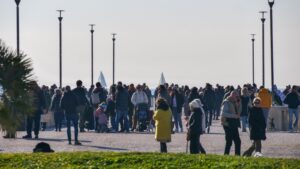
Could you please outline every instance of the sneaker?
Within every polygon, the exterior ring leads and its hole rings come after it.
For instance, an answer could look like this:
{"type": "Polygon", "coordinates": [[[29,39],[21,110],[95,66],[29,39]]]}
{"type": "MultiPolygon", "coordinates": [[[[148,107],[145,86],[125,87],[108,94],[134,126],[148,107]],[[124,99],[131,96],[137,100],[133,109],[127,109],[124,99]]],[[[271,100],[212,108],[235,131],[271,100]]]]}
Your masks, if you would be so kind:
{"type": "Polygon", "coordinates": [[[181,127],[180,132],[183,133],[183,128],[182,129],[181,127]]]}
{"type": "Polygon", "coordinates": [[[82,143],[78,141],[75,141],[74,145],[82,145],[82,143]]]}
{"type": "Polygon", "coordinates": [[[72,145],[71,141],[70,140],[68,144],[71,145],[72,145]]]}
{"type": "Polygon", "coordinates": [[[35,135],[35,139],[38,139],[38,135],[35,135]]]}
{"type": "Polygon", "coordinates": [[[246,132],[248,131],[244,128],[243,127],[242,132],[246,132]]]}
{"type": "Polygon", "coordinates": [[[32,139],[32,136],[30,135],[26,135],[21,138],[25,139],[32,139]]]}

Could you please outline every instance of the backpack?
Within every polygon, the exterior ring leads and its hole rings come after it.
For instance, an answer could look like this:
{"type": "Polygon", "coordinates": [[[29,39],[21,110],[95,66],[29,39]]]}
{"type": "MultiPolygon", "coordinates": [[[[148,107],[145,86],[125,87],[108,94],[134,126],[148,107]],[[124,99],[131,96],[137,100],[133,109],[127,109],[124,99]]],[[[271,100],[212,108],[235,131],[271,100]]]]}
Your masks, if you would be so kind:
{"type": "Polygon", "coordinates": [[[99,104],[100,103],[100,99],[98,91],[97,93],[92,93],[91,96],[91,100],[92,104],[99,104]]]}

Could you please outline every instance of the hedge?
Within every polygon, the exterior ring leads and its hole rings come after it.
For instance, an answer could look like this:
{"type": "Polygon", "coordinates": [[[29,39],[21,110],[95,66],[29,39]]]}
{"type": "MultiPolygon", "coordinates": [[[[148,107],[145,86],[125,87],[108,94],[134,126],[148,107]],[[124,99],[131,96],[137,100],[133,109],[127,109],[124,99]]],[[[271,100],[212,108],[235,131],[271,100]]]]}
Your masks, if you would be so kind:
{"type": "Polygon", "coordinates": [[[189,169],[187,168],[196,169],[202,168],[219,169],[235,168],[240,169],[257,169],[261,168],[272,169],[295,169],[300,168],[300,159],[287,159],[265,158],[249,158],[232,156],[210,155],[193,155],[178,153],[180,154],[170,153],[166,154],[152,153],[126,153],[104,152],[65,152],[63,153],[22,153],[0,154],[0,168],[26,168],[30,169],[37,168],[92,168],[108,168],[119,169],[124,168],[128,169],[141,168],[157,169],[161,168],[172,169],[189,169]]]}

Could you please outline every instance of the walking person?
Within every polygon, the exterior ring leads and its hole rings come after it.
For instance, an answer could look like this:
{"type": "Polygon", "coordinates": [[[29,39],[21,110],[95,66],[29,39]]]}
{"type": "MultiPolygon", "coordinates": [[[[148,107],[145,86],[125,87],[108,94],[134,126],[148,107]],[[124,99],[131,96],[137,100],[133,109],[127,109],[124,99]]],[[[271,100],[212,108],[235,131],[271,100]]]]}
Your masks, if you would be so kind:
{"type": "Polygon", "coordinates": [[[69,144],[71,145],[71,121],[72,121],[74,128],[75,145],[81,145],[81,144],[78,140],[78,124],[79,116],[77,112],[76,113],[76,108],[78,105],[78,103],[76,97],[71,90],[70,86],[66,86],[66,90],[61,100],[61,107],[65,112],[65,114],[67,122],[67,135],[69,144]]]}
{"type": "Polygon", "coordinates": [[[54,112],[55,129],[55,131],[59,131],[60,133],[61,129],[61,124],[64,114],[63,116],[63,111],[60,106],[60,102],[62,97],[62,91],[59,89],[55,89],[55,93],[52,97],[50,106],[50,110],[54,112]]]}
{"type": "Polygon", "coordinates": [[[178,133],[179,131],[179,126],[180,128],[180,132],[183,132],[182,118],[182,109],[184,102],[184,96],[179,93],[177,88],[175,87],[173,87],[171,94],[171,108],[174,121],[175,129],[176,127],[175,132],[178,133]]]}
{"type": "Polygon", "coordinates": [[[82,81],[80,80],[79,79],[76,83],[76,88],[72,90],[73,93],[76,97],[78,105],[77,104],[76,110],[79,115],[80,119],[79,128],[80,126],[80,132],[85,132],[84,128],[85,118],[84,120],[85,114],[85,109],[87,104],[88,106],[89,102],[86,95],[86,91],[82,86],[82,81]]]}
{"type": "Polygon", "coordinates": [[[134,114],[133,117],[133,125],[131,131],[133,131],[136,129],[139,113],[138,115],[139,111],[141,114],[146,114],[146,113],[148,106],[148,98],[146,94],[142,89],[141,85],[137,85],[136,90],[133,94],[131,98],[131,101],[135,108],[134,114]],[[144,108],[145,106],[146,108],[146,109],[144,108]]]}
{"type": "Polygon", "coordinates": [[[240,100],[241,98],[241,104],[242,108],[241,115],[242,128],[242,132],[246,132],[248,130],[246,130],[248,123],[248,112],[250,107],[252,106],[251,101],[251,100],[248,89],[249,88],[245,87],[241,90],[241,95],[240,100]]]}
{"type": "Polygon", "coordinates": [[[240,127],[240,120],[239,122],[240,114],[240,103],[238,91],[234,90],[230,94],[223,102],[221,110],[221,123],[223,126],[225,133],[225,137],[226,143],[224,153],[225,155],[229,155],[232,144],[232,140],[234,142],[235,146],[235,155],[240,155],[241,149],[241,140],[239,134],[238,128],[240,127]]]}
{"type": "Polygon", "coordinates": [[[249,123],[250,135],[250,139],[254,141],[253,142],[251,146],[243,153],[243,156],[251,156],[254,150],[259,153],[261,153],[261,140],[265,140],[266,138],[266,124],[264,118],[263,110],[260,106],[260,102],[261,102],[260,98],[255,98],[253,101],[253,107],[250,108],[249,113],[249,123]]]}
{"type": "Polygon", "coordinates": [[[116,131],[118,131],[119,125],[119,123],[123,124],[122,128],[121,128],[120,132],[129,132],[128,112],[129,110],[129,94],[127,90],[123,87],[121,82],[119,82],[118,86],[117,84],[116,101],[116,122],[116,131]]]}
{"type": "Polygon", "coordinates": [[[206,152],[204,148],[202,146],[200,142],[200,135],[204,133],[205,129],[205,123],[202,123],[203,121],[205,122],[205,118],[204,116],[205,114],[202,107],[203,106],[200,100],[201,99],[196,99],[189,103],[191,114],[187,125],[188,129],[187,137],[187,141],[190,141],[190,153],[193,154],[198,154],[199,152],[199,150],[202,154],[206,154],[206,152]]]}
{"type": "Polygon", "coordinates": [[[155,127],[156,125],[155,132],[155,138],[159,143],[160,141],[160,152],[163,153],[167,153],[167,143],[170,142],[171,142],[171,124],[172,114],[169,106],[167,103],[167,101],[161,98],[158,98],[156,102],[157,109],[155,112],[153,116],[153,118],[155,121],[155,127]]]}
{"type": "Polygon", "coordinates": [[[287,95],[284,101],[284,103],[288,105],[289,119],[289,132],[293,132],[297,127],[298,123],[298,107],[300,104],[299,98],[298,87],[296,86],[292,86],[292,88],[290,92],[287,95]],[[295,117],[295,121],[293,124],[293,114],[295,117]]]}
{"type": "Polygon", "coordinates": [[[23,136],[24,139],[31,139],[32,137],[32,126],[34,122],[34,129],[35,139],[39,139],[38,138],[40,127],[41,114],[42,114],[46,112],[46,107],[45,98],[43,92],[36,82],[32,82],[31,87],[32,87],[31,92],[32,92],[34,101],[33,102],[34,111],[32,115],[28,115],[27,118],[27,124],[26,129],[27,131],[27,135],[23,136]]]}
{"type": "Polygon", "coordinates": [[[216,102],[216,98],[215,93],[211,84],[207,83],[205,89],[204,88],[203,99],[205,108],[206,122],[207,131],[209,134],[209,126],[211,126],[212,125],[213,113],[216,102]]]}

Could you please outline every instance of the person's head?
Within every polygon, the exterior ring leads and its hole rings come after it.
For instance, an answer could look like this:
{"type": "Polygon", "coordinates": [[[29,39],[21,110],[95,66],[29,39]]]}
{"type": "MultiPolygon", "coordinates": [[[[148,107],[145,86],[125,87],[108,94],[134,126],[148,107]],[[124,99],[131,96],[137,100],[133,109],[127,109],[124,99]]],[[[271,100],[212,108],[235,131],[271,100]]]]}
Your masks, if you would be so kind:
{"type": "Polygon", "coordinates": [[[298,86],[294,85],[292,87],[292,92],[298,92],[298,86]]]}
{"type": "Polygon", "coordinates": [[[257,98],[254,98],[253,103],[254,108],[255,107],[259,107],[261,102],[261,99],[259,97],[255,97],[257,98]]]}
{"type": "Polygon", "coordinates": [[[229,96],[229,99],[233,101],[238,101],[239,96],[239,92],[237,90],[233,90],[233,92],[232,90],[229,96]]]}
{"type": "Polygon", "coordinates": [[[55,89],[56,96],[57,95],[61,95],[62,93],[63,92],[59,89],[55,89]]]}
{"type": "Polygon", "coordinates": [[[241,96],[249,96],[249,92],[247,87],[244,87],[241,91],[241,96]]]}
{"type": "Polygon", "coordinates": [[[79,87],[83,86],[82,85],[82,81],[81,80],[77,80],[76,82],[76,86],[79,87]]]}
{"type": "Polygon", "coordinates": [[[100,82],[97,82],[96,85],[97,88],[102,87],[100,82]]]}
{"type": "Polygon", "coordinates": [[[158,109],[165,110],[165,111],[169,109],[169,106],[166,100],[162,98],[158,98],[156,102],[157,108],[158,109]]]}
{"type": "Polygon", "coordinates": [[[139,83],[136,87],[137,90],[140,91],[142,90],[142,87],[139,83]]]}
{"type": "Polygon", "coordinates": [[[189,103],[189,106],[191,111],[195,111],[196,109],[200,109],[202,106],[201,100],[199,99],[195,99],[189,103]]]}
{"type": "Polygon", "coordinates": [[[70,92],[71,91],[71,87],[70,86],[66,86],[65,88],[66,92],[70,92]]]}
{"type": "Polygon", "coordinates": [[[50,153],[48,152],[53,152],[55,151],[51,149],[49,144],[44,142],[41,142],[37,144],[33,150],[34,153],[41,152],[45,152],[50,153]]]}

